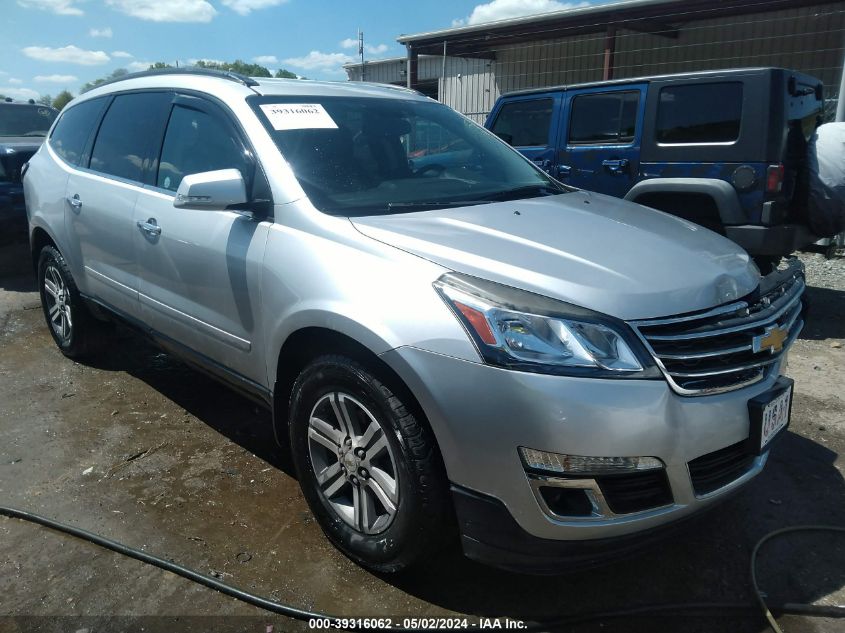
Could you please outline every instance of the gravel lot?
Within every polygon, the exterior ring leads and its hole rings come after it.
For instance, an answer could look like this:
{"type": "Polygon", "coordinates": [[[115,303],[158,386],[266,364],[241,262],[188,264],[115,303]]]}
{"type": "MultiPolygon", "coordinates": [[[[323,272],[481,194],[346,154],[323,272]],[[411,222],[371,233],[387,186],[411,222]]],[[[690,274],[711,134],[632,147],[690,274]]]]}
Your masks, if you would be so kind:
{"type": "MultiPolygon", "coordinates": [[[[421,568],[397,577],[381,577],[365,572],[331,548],[312,519],[283,456],[273,444],[268,414],[162,353],[128,331],[118,330],[113,353],[84,366],[65,359],[52,343],[41,314],[25,246],[0,247],[0,502],[48,515],[166,557],[255,592],[300,606],[350,616],[415,616],[463,613],[473,617],[505,615],[533,619],[667,602],[753,602],[748,567],[751,548],[765,533],[785,526],[818,523],[845,526],[845,393],[845,257],[827,261],[819,254],[804,254],[813,308],[806,329],[790,354],[788,373],[797,380],[791,430],[775,448],[766,471],[737,496],[693,522],[676,537],[638,555],[603,568],[557,577],[526,577],[481,567],[448,550],[421,568]]],[[[266,613],[159,570],[36,526],[0,517],[0,631],[270,631],[305,630],[304,626],[266,613]]],[[[845,538],[816,534],[792,536],[763,549],[759,570],[762,585],[774,601],[845,604],[845,538]]],[[[712,610],[707,617],[652,617],[602,621],[566,628],[570,631],[668,631],[754,633],[768,630],[762,618],[712,610]]],[[[843,631],[842,621],[783,616],[780,624],[788,633],[843,631]]]]}

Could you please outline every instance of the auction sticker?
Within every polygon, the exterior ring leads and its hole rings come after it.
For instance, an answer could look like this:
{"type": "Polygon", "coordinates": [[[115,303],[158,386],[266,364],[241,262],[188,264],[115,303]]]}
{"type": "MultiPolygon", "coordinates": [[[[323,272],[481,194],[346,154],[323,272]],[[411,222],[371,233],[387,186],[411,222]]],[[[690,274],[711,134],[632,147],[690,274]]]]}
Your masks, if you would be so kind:
{"type": "Polygon", "coordinates": [[[261,104],[261,108],[275,130],[314,129],[336,129],[337,125],[321,104],[290,103],[292,104],[261,104]]]}

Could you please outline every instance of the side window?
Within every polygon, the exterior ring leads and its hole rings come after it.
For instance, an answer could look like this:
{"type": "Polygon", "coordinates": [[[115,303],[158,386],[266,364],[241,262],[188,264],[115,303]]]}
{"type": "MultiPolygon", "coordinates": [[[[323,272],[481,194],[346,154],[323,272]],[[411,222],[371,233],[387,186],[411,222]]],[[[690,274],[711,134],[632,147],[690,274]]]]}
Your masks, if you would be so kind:
{"type": "Polygon", "coordinates": [[[550,125],[553,107],[553,99],[545,99],[513,101],[502,106],[491,130],[495,134],[510,144],[517,147],[534,146],[544,146],[548,144],[550,125]]]}
{"type": "Polygon", "coordinates": [[[54,128],[49,140],[50,145],[55,152],[66,161],[74,165],[84,165],[83,153],[103,108],[107,102],[107,98],[97,98],[74,105],[61,113],[59,121],[54,128]]]}
{"type": "Polygon", "coordinates": [[[176,191],[183,177],[191,174],[230,168],[237,168],[246,176],[246,159],[241,145],[222,121],[204,112],[176,105],[173,108],[163,143],[156,184],[160,188],[176,191]]]}
{"type": "Polygon", "coordinates": [[[574,98],[572,102],[568,144],[608,144],[631,143],[635,139],[637,115],[640,91],[626,91],[579,95],[574,98]]]}
{"type": "Polygon", "coordinates": [[[739,81],[664,87],[660,90],[656,130],[656,142],[668,144],[730,142],[737,140],[739,136],[742,107],[742,85],[739,81]]]}
{"type": "Polygon", "coordinates": [[[158,92],[156,93],[137,93],[120,95],[115,98],[105,115],[92,150],[90,168],[99,172],[135,181],[142,182],[143,172],[148,163],[153,143],[160,139],[162,131],[172,97],[170,93],[158,92]]]}

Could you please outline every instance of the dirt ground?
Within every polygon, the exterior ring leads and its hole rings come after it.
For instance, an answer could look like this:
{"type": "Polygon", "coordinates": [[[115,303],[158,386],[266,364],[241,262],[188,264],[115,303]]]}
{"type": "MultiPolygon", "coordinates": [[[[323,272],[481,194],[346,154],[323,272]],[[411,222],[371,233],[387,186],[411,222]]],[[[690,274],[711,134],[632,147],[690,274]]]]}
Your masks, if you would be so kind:
{"type": "MultiPolygon", "coordinates": [[[[692,522],[671,540],[610,566],[557,577],[521,576],[476,565],[452,549],[415,571],[383,578],[359,568],[329,545],[307,509],[291,471],[273,442],[268,413],[159,351],[129,331],[118,331],[113,352],[88,365],[64,359],[51,341],[41,313],[25,245],[0,247],[0,504],[32,510],[165,557],[245,589],[296,606],[345,616],[422,616],[460,614],[537,619],[671,602],[739,602],[755,605],[749,582],[749,555],[756,541],[771,530],[799,524],[845,525],[845,339],[845,257],[827,261],[817,254],[805,254],[812,307],[809,323],[790,355],[788,373],[797,381],[791,430],[776,446],[765,472],[734,498],[692,522]]],[[[67,536],[14,519],[0,518],[0,631],[304,631],[308,626],[275,616],[178,577],[67,536]]],[[[845,605],[845,536],[793,535],[763,548],[759,568],[760,582],[772,601],[845,605]]],[[[755,633],[768,630],[762,616],[715,609],[699,615],[610,619],[565,628],[569,631],[654,631],[755,633]]],[[[786,616],[779,620],[786,633],[844,631],[845,621],[786,616]]]]}

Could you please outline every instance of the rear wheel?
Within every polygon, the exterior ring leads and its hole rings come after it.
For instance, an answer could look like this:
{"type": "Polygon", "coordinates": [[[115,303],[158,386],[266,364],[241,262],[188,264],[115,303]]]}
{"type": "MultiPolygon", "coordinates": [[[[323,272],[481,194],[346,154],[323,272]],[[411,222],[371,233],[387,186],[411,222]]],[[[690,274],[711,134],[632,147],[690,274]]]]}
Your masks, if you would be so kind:
{"type": "Polygon", "coordinates": [[[86,307],[64,258],[58,250],[51,246],[45,246],[40,253],[38,267],[38,284],[43,312],[52,337],[63,354],[71,358],[77,359],[89,353],[100,338],[102,325],[91,316],[86,307]]]}
{"type": "Polygon", "coordinates": [[[343,553],[364,566],[380,572],[395,572],[408,566],[439,547],[451,529],[448,489],[437,449],[430,431],[414,414],[407,404],[362,364],[342,356],[323,356],[310,363],[300,375],[293,388],[290,416],[293,459],[304,495],[317,520],[329,538],[343,553]]]}

